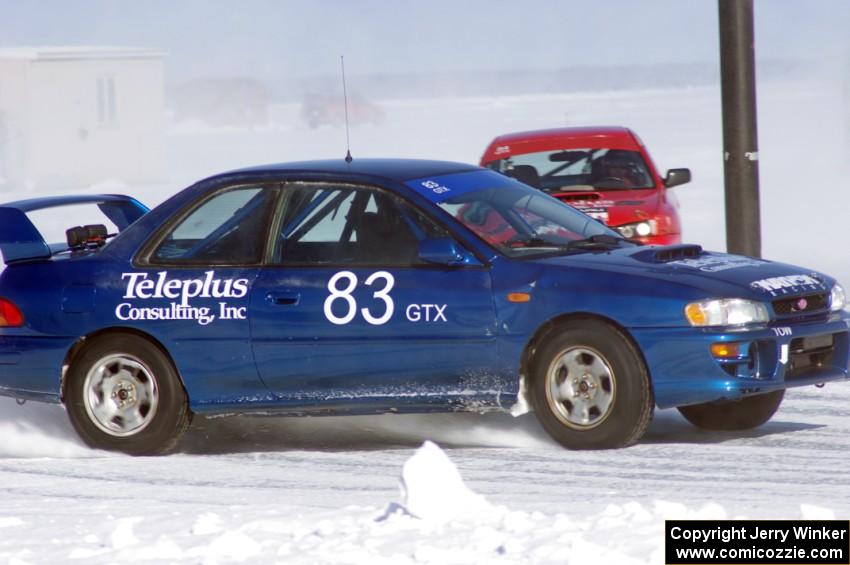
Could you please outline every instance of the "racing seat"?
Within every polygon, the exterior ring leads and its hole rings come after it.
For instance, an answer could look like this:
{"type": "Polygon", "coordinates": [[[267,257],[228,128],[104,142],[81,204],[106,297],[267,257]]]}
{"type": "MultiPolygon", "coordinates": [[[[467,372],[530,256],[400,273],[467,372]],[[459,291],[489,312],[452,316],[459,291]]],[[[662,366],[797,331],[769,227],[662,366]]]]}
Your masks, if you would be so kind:
{"type": "Polygon", "coordinates": [[[505,174],[534,188],[540,188],[540,179],[538,171],[534,166],[528,165],[516,165],[511,169],[507,170],[505,174]]]}
{"type": "Polygon", "coordinates": [[[410,265],[415,263],[418,256],[418,242],[399,210],[390,203],[385,202],[378,206],[378,212],[365,212],[361,214],[356,229],[356,234],[358,246],[358,258],[361,262],[400,265],[410,265]]]}

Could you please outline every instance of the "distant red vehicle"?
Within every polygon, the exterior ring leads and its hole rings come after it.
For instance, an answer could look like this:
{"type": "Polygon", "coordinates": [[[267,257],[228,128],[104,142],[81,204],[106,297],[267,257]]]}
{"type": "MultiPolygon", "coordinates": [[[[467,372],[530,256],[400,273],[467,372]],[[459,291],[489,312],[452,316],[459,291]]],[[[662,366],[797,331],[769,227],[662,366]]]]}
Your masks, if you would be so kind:
{"type": "Polygon", "coordinates": [[[692,174],[688,168],[669,169],[665,177],[660,177],[644,144],[634,132],[624,127],[574,127],[511,133],[496,137],[487,148],[481,159],[481,165],[495,170],[540,189],[614,228],[627,238],[650,244],[673,244],[682,241],[677,199],[667,189],[689,182],[692,174]]]}

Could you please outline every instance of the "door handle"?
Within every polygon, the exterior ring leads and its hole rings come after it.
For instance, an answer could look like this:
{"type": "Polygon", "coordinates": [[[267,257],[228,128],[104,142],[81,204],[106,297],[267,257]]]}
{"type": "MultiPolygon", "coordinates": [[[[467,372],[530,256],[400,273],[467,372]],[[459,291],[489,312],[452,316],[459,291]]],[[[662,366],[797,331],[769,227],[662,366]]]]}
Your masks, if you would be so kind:
{"type": "Polygon", "coordinates": [[[300,292],[294,291],[273,291],[266,294],[266,300],[271,303],[277,305],[298,305],[300,298],[300,292]]]}

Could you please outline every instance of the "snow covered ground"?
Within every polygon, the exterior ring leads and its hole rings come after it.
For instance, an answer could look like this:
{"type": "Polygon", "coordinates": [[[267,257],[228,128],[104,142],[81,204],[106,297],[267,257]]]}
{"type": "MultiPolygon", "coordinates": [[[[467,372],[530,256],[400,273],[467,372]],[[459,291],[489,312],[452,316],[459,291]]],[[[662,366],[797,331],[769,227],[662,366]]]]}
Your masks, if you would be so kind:
{"type": "MultiPolygon", "coordinates": [[[[663,563],[663,518],[850,518],[850,476],[846,464],[850,443],[850,383],[790,391],[774,420],[749,433],[709,433],[692,428],[674,411],[658,411],[646,437],[631,449],[602,452],[567,452],[552,443],[530,415],[425,415],[287,419],[247,418],[196,419],[176,455],[160,458],[134,458],[89,450],[76,439],[62,408],[0,399],[0,561],[10,563],[221,562],[366,563],[663,563]]],[[[681,200],[685,239],[713,249],[724,249],[720,108],[718,88],[480,98],[380,101],[387,117],[381,126],[358,126],[350,132],[354,157],[391,156],[477,161],[487,142],[497,133],[561,125],[622,124],[634,128],[649,146],[659,168],[691,167],[695,181],[675,190],[681,200]]],[[[850,265],[842,236],[848,205],[847,95],[831,81],[759,85],[763,256],[823,270],[850,284],[850,265]]],[[[155,187],[126,187],[109,180],[86,191],[125,190],[154,205],[193,180],[225,169],[261,163],[316,158],[340,158],[345,154],[344,130],[328,127],[311,130],[298,119],[298,105],[276,107],[272,125],[258,129],[209,129],[196,124],[175,124],[168,132],[171,181],[155,187]]]]}

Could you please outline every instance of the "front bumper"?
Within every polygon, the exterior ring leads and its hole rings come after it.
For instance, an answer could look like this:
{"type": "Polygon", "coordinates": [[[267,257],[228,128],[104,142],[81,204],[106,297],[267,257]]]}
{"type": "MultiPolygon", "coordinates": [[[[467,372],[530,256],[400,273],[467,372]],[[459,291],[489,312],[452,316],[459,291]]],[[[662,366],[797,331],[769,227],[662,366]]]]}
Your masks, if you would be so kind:
{"type": "Polygon", "coordinates": [[[743,397],[747,395],[850,378],[848,363],[850,355],[850,315],[844,311],[816,321],[772,323],[758,328],[738,331],[712,328],[640,328],[631,330],[643,353],[651,376],[657,406],[663,408],[743,397]],[[718,359],[713,356],[710,347],[716,343],[735,343],[741,345],[742,355],[734,359],[718,359]]]}

